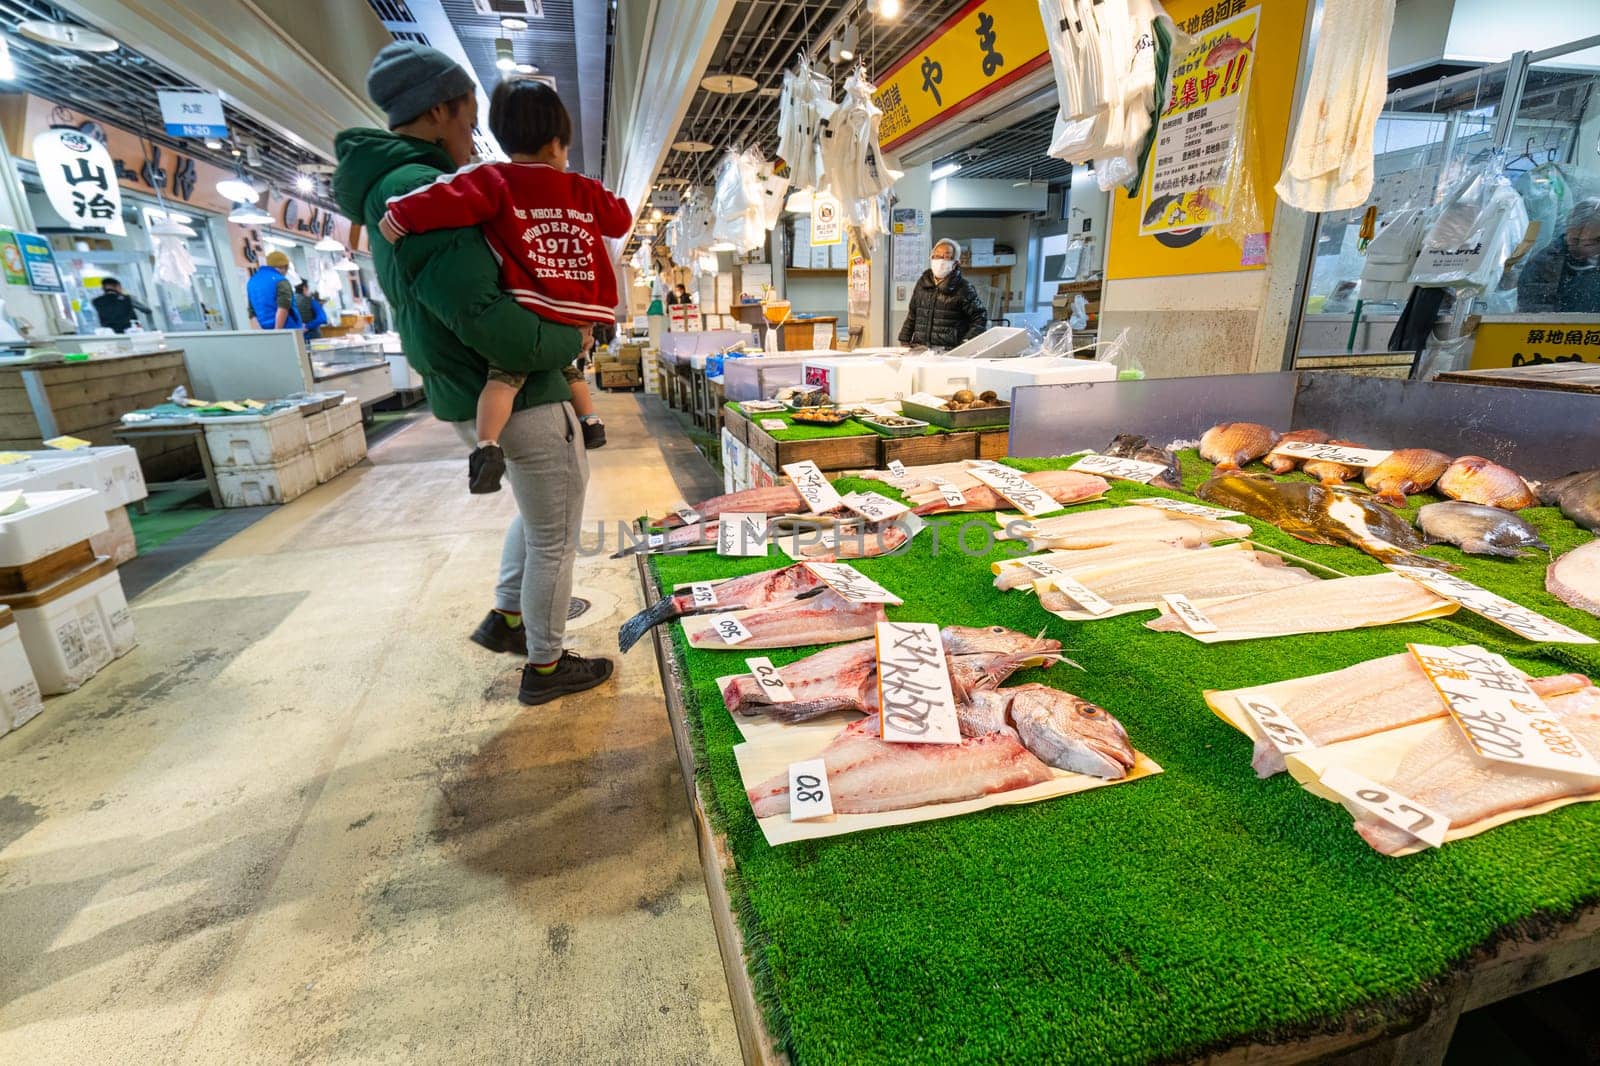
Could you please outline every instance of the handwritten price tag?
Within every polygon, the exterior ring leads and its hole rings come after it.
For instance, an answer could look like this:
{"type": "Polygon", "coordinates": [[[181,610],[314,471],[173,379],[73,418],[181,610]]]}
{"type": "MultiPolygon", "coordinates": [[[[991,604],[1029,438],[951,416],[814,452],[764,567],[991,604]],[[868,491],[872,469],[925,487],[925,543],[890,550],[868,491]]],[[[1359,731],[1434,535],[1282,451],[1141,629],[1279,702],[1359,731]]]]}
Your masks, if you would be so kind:
{"type": "Polygon", "coordinates": [[[764,513],[725,512],[718,519],[718,554],[724,556],[752,556],[761,557],[768,554],[767,538],[768,518],[764,513]]]}
{"type": "Polygon", "coordinates": [[[753,657],[746,660],[752,675],[769,702],[776,703],[784,703],[793,702],[795,698],[794,694],[782,677],[778,669],[765,657],[753,657]]]}
{"type": "Polygon", "coordinates": [[[771,432],[779,431],[787,429],[788,425],[782,419],[776,418],[762,418],[759,423],[760,427],[765,430],[771,432]]]}
{"type": "Polygon", "coordinates": [[[1269,454],[1279,454],[1306,460],[1335,462],[1343,465],[1366,468],[1376,466],[1393,454],[1391,450],[1371,450],[1351,446],[1297,441],[1279,443],[1269,454]]]}
{"type": "Polygon", "coordinates": [[[1433,592],[1485,617],[1531,641],[1579,644],[1596,644],[1596,640],[1551,619],[1450,574],[1426,568],[1389,564],[1390,569],[1419,583],[1433,592]]]}
{"type": "Polygon", "coordinates": [[[665,534],[658,533],[647,536],[647,547],[650,549],[658,549],[664,546],[666,541],[665,534]]]}
{"type": "Polygon", "coordinates": [[[838,509],[842,504],[840,496],[824,476],[813,460],[798,462],[782,466],[783,471],[791,480],[812,513],[824,513],[838,509]]]}
{"type": "Polygon", "coordinates": [[[1159,498],[1140,498],[1128,501],[1132,504],[1157,508],[1193,517],[1221,519],[1242,515],[1239,511],[1213,507],[1181,501],[1159,498]]]}
{"type": "Polygon", "coordinates": [[[972,467],[969,472],[980,481],[992,488],[1026,515],[1035,517],[1061,511],[1065,508],[1047,493],[1031,483],[1019,471],[990,462],[986,462],[972,467]]]}
{"type": "Polygon", "coordinates": [[[1287,755],[1307,750],[1315,747],[1314,743],[1287,715],[1275,702],[1263,695],[1239,699],[1241,707],[1254,725],[1260,735],[1282,754],[1287,755]]]}
{"type": "Polygon", "coordinates": [[[873,492],[853,492],[842,497],[842,501],[846,507],[873,522],[883,521],[909,511],[910,507],[873,492]]]}
{"type": "Polygon", "coordinates": [[[1475,646],[1448,648],[1416,644],[1408,645],[1417,662],[1446,703],[1454,720],[1478,754],[1493,761],[1594,777],[1600,775],[1600,764],[1548,709],[1519,672],[1502,657],[1475,646]]]}
{"type": "Polygon", "coordinates": [[[904,480],[907,476],[907,471],[903,464],[900,460],[891,460],[888,464],[888,469],[892,477],[896,480],[904,480]]]}
{"type": "Polygon", "coordinates": [[[696,610],[716,606],[718,601],[712,584],[708,582],[700,582],[691,585],[692,604],[696,610]]]}
{"type": "Polygon", "coordinates": [[[702,517],[699,513],[685,503],[679,503],[674,507],[673,511],[685,525],[692,525],[701,521],[702,517]]]}
{"type": "Polygon", "coordinates": [[[738,618],[729,614],[712,617],[710,621],[712,630],[726,645],[736,645],[750,639],[753,635],[742,623],[738,618]]]}
{"type": "Polygon", "coordinates": [[[853,602],[868,603],[902,604],[903,600],[868,578],[854,567],[844,563],[807,562],[807,567],[842,597],[853,602]]]}
{"type": "Polygon", "coordinates": [[[966,501],[965,497],[957,487],[946,479],[940,476],[931,476],[927,479],[938,488],[947,505],[953,507],[959,507],[965,505],[966,501]]]}
{"type": "Polygon", "coordinates": [[[1432,847],[1441,847],[1449,827],[1449,818],[1392,789],[1342,767],[1332,767],[1320,777],[1320,783],[1360,810],[1414,837],[1432,847]]]}
{"type": "Polygon", "coordinates": [[[790,820],[795,821],[810,820],[830,816],[834,813],[824,759],[818,758],[789,764],[790,820]]]}
{"type": "Polygon", "coordinates": [[[939,626],[931,623],[908,623],[878,622],[876,629],[881,736],[885,742],[957,744],[962,740],[939,626]]]}
{"type": "Polygon", "coordinates": [[[1021,565],[1043,577],[1052,577],[1065,575],[1066,572],[1046,557],[1026,557],[1020,560],[1021,565]]]}
{"type": "Polygon", "coordinates": [[[0,454],[0,465],[8,465],[27,461],[30,457],[24,453],[10,452],[4,452],[0,454]]]}
{"type": "Polygon", "coordinates": [[[1074,470],[1147,484],[1167,470],[1165,465],[1146,461],[1093,454],[1084,457],[1072,465],[1074,470]]]}
{"type": "Polygon", "coordinates": [[[1162,599],[1176,616],[1194,633],[1215,633],[1219,628],[1213,623],[1183,594],[1164,594],[1162,599]]]}
{"type": "Polygon", "coordinates": [[[1063,573],[1058,573],[1036,583],[1036,588],[1053,588],[1062,593],[1079,605],[1082,610],[1094,615],[1102,615],[1114,611],[1114,606],[1084,585],[1063,573]]]}

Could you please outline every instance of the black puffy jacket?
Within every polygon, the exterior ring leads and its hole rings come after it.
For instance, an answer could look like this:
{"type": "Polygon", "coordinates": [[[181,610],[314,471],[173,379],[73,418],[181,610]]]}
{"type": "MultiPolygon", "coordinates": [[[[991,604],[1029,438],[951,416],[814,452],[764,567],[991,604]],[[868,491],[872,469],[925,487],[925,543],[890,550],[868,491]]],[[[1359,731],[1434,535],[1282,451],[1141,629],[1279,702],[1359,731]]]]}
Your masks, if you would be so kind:
{"type": "Polygon", "coordinates": [[[978,336],[987,328],[987,314],[976,290],[957,267],[941,282],[935,280],[931,270],[926,270],[916,284],[907,314],[899,333],[899,343],[903,346],[923,346],[950,350],[963,342],[978,336]]]}

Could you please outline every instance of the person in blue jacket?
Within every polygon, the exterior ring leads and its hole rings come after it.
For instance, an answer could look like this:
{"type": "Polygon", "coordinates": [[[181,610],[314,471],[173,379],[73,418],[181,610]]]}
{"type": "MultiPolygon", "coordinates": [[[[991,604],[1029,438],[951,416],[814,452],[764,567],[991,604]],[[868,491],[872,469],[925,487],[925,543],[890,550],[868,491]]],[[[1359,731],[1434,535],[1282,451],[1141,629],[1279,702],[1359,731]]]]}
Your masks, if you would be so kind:
{"type": "Polygon", "coordinates": [[[300,329],[304,325],[294,305],[293,290],[286,276],[290,263],[286,254],[279,249],[267,254],[264,265],[251,276],[247,284],[248,301],[259,326],[264,329],[300,329]]]}
{"type": "Polygon", "coordinates": [[[308,281],[302,281],[294,287],[295,301],[295,310],[304,324],[306,340],[314,340],[320,338],[320,327],[327,324],[329,320],[322,304],[310,290],[308,281]]]}

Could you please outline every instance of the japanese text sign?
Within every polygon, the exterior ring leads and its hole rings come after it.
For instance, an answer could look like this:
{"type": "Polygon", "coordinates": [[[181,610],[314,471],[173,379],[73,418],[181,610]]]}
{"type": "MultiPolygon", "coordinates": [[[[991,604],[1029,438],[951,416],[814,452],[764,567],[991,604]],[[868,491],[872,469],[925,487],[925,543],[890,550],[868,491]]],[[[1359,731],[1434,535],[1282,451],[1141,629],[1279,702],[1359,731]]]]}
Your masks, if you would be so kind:
{"type": "Polygon", "coordinates": [[[1320,778],[1320,784],[1336,794],[1363,813],[1405,832],[1432,847],[1441,847],[1449,827],[1449,819],[1444,815],[1402,794],[1343,767],[1336,766],[1327,770],[1320,778]]]}
{"type": "Polygon", "coordinates": [[[1417,582],[1436,594],[1451,600],[1532,641],[1577,644],[1595,644],[1596,640],[1551,619],[1452,575],[1426,568],[1389,564],[1390,569],[1417,582]]]}
{"type": "Polygon", "coordinates": [[[1031,482],[1020,471],[992,462],[984,462],[970,468],[969,472],[980,481],[992,488],[1026,515],[1033,517],[1055,513],[1064,509],[1063,505],[1031,482]]]}
{"type": "Polygon", "coordinates": [[[842,499],[812,459],[801,462],[787,464],[782,467],[784,473],[790,478],[811,512],[820,514],[835,510],[842,506],[842,499]]]}
{"type": "Polygon", "coordinates": [[[853,566],[842,563],[825,563],[811,562],[806,564],[811,571],[844,599],[859,603],[875,603],[900,604],[904,601],[868,578],[853,566]]]}
{"type": "Polygon", "coordinates": [[[960,744],[959,724],[940,629],[937,624],[883,622],[876,625],[881,736],[887,742],[960,744]]]}
{"type": "Polygon", "coordinates": [[[76,128],[51,128],[39,133],[33,140],[33,156],[48,199],[55,212],[73,229],[93,229],[120,236],[126,234],[121,208],[121,195],[116,169],[104,145],[76,128]]]}
{"type": "Polygon", "coordinates": [[[1141,460],[1093,454],[1086,456],[1074,463],[1072,469],[1086,473],[1091,473],[1113,478],[1147,484],[1167,470],[1165,465],[1141,460]]]}
{"type": "Polygon", "coordinates": [[[185,138],[227,138],[228,129],[219,93],[158,91],[157,95],[165,130],[169,136],[185,138]]]}
{"type": "Polygon", "coordinates": [[[1286,441],[1275,446],[1269,454],[1280,454],[1299,459],[1331,462],[1354,467],[1368,468],[1377,466],[1392,455],[1391,451],[1370,449],[1327,443],[1316,443],[1304,441],[1286,441]]]}
{"type": "Polygon", "coordinates": [[[726,512],[719,516],[717,554],[725,556],[751,556],[762,557],[768,554],[767,537],[768,518],[764,513],[726,512]]]}
{"type": "Polygon", "coordinates": [[[1193,517],[1212,519],[1223,519],[1242,514],[1238,511],[1213,507],[1181,501],[1158,498],[1139,498],[1129,501],[1131,504],[1156,508],[1193,517]]]}
{"type": "Polygon", "coordinates": [[[911,508],[874,492],[854,492],[841,497],[846,507],[872,522],[880,522],[907,512],[911,508]]]}

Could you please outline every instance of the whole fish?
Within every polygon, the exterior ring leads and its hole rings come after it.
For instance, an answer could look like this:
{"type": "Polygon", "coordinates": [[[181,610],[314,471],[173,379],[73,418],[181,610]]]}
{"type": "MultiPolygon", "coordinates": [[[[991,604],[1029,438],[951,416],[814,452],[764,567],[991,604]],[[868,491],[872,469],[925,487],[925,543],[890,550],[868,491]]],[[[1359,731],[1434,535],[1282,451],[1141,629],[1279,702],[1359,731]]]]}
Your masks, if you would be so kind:
{"type": "Polygon", "coordinates": [[[1182,490],[1181,468],[1176,455],[1170,450],[1152,444],[1147,437],[1130,434],[1122,434],[1114,438],[1103,454],[1118,457],[1159,464],[1167,468],[1148,483],[1176,490],[1182,490]]]}
{"type": "Polygon", "coordinates": [[[1245,464],[1266,455],[1279,440],[1279,434],[1269,427],[1252,423],[1222,423],[1207,430],[1200,440],[1199,453],[1201,457],[1216,464],[1214,476],[1239,470],[1245,464]]]}
{"type": "Polygon", "coordinates": [[[1600,617],[1600,540],[1594,540],[1559,557],[1546,571],[1546,589],[1567,605],[1600,617]]]}
{"type": "MultiPolygon", "coordinates": [[[[1153,565],[1145,562],[1092,569],[1075,573],[1073,578],[1114,606],[1151,603],[1168,594],[1181,594],[1193,600],[1248,595],[1320,580],[1300,568],[1286,566],[1281,558],[1270,553],[1224,549],[1188,550],[1181,559],[1169,560],[1153,565]]],[[[1045,610],[1075,613],[1081,610],[1075,600],[1051,587],[1040,593],[1040,604],[1045,610]]]]}
{"type": "Polygon", "coordinates": [[[1036,683],[1000,689],[987,689],[974,693],[960,711],[963,735],[986,735],[1015,730],[1025,748],[1046,764],[1064,770],[1109,779],[1122,779],[1134,765],[1137,757],[1122,723],[1102,708],[1071,693],[1036,683]]]}
{"type": "Polygon", "coordinates": [[[1508,510],[1518,510],[1539,502],[1527,484],[1517,473],[1482,457],[1469,455],[1458,458],[1446,469],[1437,482],[1438,492],[1453,499],[1499,507],[1508,510]]]}
{"type": "Polygon", "coordinates": [[[1411,525],[1392,511],[1373,500],[1303,482],[1276,482],[1265,478],[1231,475],[1206,481],[1195,491],[1198,498],[1269,521],[1285,532],[1308,543],[1355,546],[1383,562],[1443,569],[1457,569],[1454,565],[1416,553],[1425,545],[1411,525]]]}
{"type": "Polygon", "coordinates": [[[723,612],[715,615],[692,615],[683,620],[685,635],[692,648],[738,651],[839,643],[875,635],[877,622],[887,621],[882,604],[861,604],[846,600],[831,589],[814,596],[751,610],[723,612]],[[752,637],[733,645],[728,644],[715,631],[712,620],[724,616],[736,617],[750,632],[752,637]]]}
{"type": "Polygon", "coordinates": [[[1518,558],[1526,554],[1523,548],[1549,549],[1535,529],[1525,520],[1513,512],[1480,504],[1457,501],[1450,501],[1424,505],[1418,512],[1417,521],[1428,543],[1446,542],[1458,545],[1464,553],[1518,558]]]}
{"type": "MultiPolygon", "coordinates": [[[[1478,756],[1460,729],[1450,722],[1440,722],[1401,759],[1394,773],[1380,782],[1448,818],[1451,829],[1463,829],[1496,815],[1525,809],[1564,798],[1600,792],[1600,782],[1593,778],[1545,773],[1533,768],[1513,767],[1478,756]]],[[[1588,753],[1600,752],[1600,688],[1591,685],[1543,699],[1545,706],[1588,753]]],[[[1381,854],[1395,854],[1419,843],[1409,833],[1364,814],[1355,823],[1356,832],[1381,854]]]]}
{"type": "MultiPolygon", "coordinates": [[[[878,717],[872,715],[847,725],[820,754],[826,767],[834,812],[842,814],[874,813],[971,799],[1039,784],[1052,779],[1051,769],[1025,748],[1012,729],[963,739],[959,744],[887,743],[880,738],[878,717]]],[[[786,814],[789,809],[787,769],[746,791],[757,819],[786,814]]]]}
{"type": "Polygon", "coordinates": [[[1377,465],[1367,469],[1363,480],[1380,501],[1399,507],[1405,505],[1406,497],[1426,491],[1433,486],[1452,462],[1449,456],[1429,449],[1411,448],[1397,450],[1377,465]]]}
{"type": "MultiPolygon", "coordinates": [[[[769,516],[807,512],[807,506],[796,488],[787,483],[744,490],[711,498],[694,505],[692,509],[704,519],[711,520],[726,512],[763,513],[769,516]]],[[[653,525],[669,529],[684,525],[682,518],[675,513],[652,521],[653,525]]]]}
{"type": "Polygon", "coordinates": [[[1146,506],[1129,505],[1012,522],[997,533],[999,539],[1026,539],[1035,550],[1048,549],[1076,550],[1154,541],[1187,547],[1250,536],[1253,531],[1247,523],[1190,516],[1146,506]]]}
{"type": "Polygon", "coordinates": [[[1563,514],[1580,526],[1600,533],[1600,468],[1590,470],[1573,473],[1538,485],[1540,499],[1544,504],[1559,506],[1563,514]]]}
{"type": "MultiPolygon", "coordinates": [[[[1075,551],[1053,551],[1043,555],[1027,557],[1045,563],[1074,577],[1082,569],[1091,569],[1109,562],[1135,562],[1156,566],[1192,550],[1158,541],[1137,541],[1075,551]]],[[[1023,564],[1022,559],[1009,559],[991,563],[991,569],[996,575],[994,586],[1001,591],[1032,587],[1041,576],[1037,571],[1023,564]]]]}
{"type": "MultiPolygon", "coordinates": [[[[1045,470],[1025,473],[1024,479],[1060,504],[1071,504],[1101,497],[1109,488],[1108,483],[1100,476],[1067,470],[1045,470]]],[[[981,483],[972,488],[961,490],[965,500],[963,504],[951,506],[935,488],[930,494],[909,494],[908,498],[915,503],[914,513],[923,516],[951,513],[983,512],[1007,509],[1014,506],[994,489],[981,483]]]]}
{"type": "MultiPolygon", "coordinates": [[[[1279,439],[1278,444],[1289,443],[1303,443],[1324,444],[1329,442],[1330,438],[1328,434],[1318,429],[1302,429],[1285,432],[1279,439]]],[[[1291,455],[1270,453],[1264,459],[1265,465],[1275,474],[1287,474],[1298,468],[1304,460],[1291,455]]]]}
{"type": "MultiPolygon", "coordinates": [[[[1318,479],[1323,486],[1328,487],[1337,486],[1360,475],[1362,468],[1320,459],[1313,459],[1303,462],[1303,469],[1305,473],[1318,479]]],[[[1346,447],[1359,448],[1365,447],[1357,442],[1345,440],[1332,440],[1327,443],[1346,447]]]]}
{"type": "Polygon", "coordinates": [[[620,650],[625,653],[654,626],[676,618],[709,610],[723,612],[732,609],[748,609],[769,606],[818,592],[826,584],[804,565],[795,565],[710,583],[716,598],[716,606],[701,609],[695,606],[692,591],[688,589],[663,597],[621,625],[618,636],[620,650]]]}
{"type": "Polygon", "coordinates": [[[1253,31],[1251,37],[1243,41],[1229,34],[1225,35],[1211,46],[1204,61],[1204,67],[1211,68],[1221,66],[1240,54],[1253,50],[1256,35],[1253,31]]]}
{"type": "MultiPolygon", "coordinates": [[[[1338,631],[1399,622],[1436,608],[1447,607],[1450,614],[1458,607],[1399,574],[1384,574],[1323,580],[1206,605],[1204,614],[1219,629],[1218,639],[1226,640],[1338,631]]],[[[1145,624],[1148,629],[1164,632],[1188,632],[1184,621],[1165,611],[1161,617],[1145,624]]]]}

